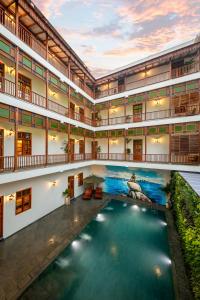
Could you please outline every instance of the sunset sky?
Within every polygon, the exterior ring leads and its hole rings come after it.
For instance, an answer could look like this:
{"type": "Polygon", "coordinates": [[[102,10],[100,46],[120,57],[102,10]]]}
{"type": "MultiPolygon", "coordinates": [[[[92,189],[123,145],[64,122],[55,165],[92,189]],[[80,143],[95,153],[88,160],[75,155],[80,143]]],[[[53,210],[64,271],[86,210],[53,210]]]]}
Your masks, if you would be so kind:
{"type": "Polygon", "coordinates": [[[34,2],[42,12],[92,71],[95,76],[99,76],[111,70],[122,66],[161,50],[193,38],[200,32],[200,0],[42,0],[34,0],[34,2]]]}

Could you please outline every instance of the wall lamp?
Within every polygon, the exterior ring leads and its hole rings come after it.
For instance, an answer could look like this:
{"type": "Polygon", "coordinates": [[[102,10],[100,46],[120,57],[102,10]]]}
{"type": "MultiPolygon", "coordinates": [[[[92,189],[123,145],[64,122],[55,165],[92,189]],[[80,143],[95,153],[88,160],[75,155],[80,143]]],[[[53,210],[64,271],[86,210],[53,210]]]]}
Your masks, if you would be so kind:
{"type": "Polygon", "coordinates": [[[8,67],[8,70],[11,75],[15,70],[15,68],[13,67],[8,67]]]}
{"type": "Polygon", "coordinates": [[[15,199],[15,195],[13,194],[11,194],[8,196],[9,200],[10,201],[11,201],[15,199]]]}
{"type": "Polygon", "coordinates": [[[157,144],[161,142],[161,138],[160,137],[156,137],[152,140],[155,141],[153,142],[157,144]]]}
{"type": "Polygon", "coordinates": [[[56,141],[56,135],[52,135],[51,137],[52,141],[56,141]]]}
{"type": "Polygon", "coordinates": [[[14,131],[11,127],[11,129],[6,132],[8,132],[7,135],[11,137],[12,136],[14,135],[14,131]]]}
{"type": "Polygon", "coordinates": [[[52,186],[55,187],[57,183],[55,179],[53,182],[52,180],[52,186]]]}

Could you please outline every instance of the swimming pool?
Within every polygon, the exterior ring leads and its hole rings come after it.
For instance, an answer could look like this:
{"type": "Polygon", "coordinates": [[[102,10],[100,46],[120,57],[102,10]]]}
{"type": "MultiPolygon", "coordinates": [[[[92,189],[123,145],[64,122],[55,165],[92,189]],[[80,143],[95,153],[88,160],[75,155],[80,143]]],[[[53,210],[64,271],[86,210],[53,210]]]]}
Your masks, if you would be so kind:
{"type": "Polygon", "coordinates": [[[118,201],[112,200],[84,229],[77,237],[35,281],[25,292],[20,299],[28,299],[91,300],[161,300],[174,300],[171,263],[167,235],[167,226],[164,213],[143,207],[144,206],[131,205],[118,201]]]}

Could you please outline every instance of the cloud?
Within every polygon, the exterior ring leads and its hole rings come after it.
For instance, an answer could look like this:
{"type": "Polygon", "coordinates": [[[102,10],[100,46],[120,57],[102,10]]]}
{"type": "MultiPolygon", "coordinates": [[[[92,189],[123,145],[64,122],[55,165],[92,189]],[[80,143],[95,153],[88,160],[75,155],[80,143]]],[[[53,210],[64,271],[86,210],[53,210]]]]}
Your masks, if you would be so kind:
{"type": "Polygon", "coordinates": [[[59,32],[89,66],[95,74],[99,76],[111,70],[111,68],[116,68],[156,52],[162,50],[168,46],[172,46],[185,40],[191,39],[199,32],[200,4],[200,0],[109,0],[47,0],[45,1],[35,0],[35,2],[48,19],[54,18],[54,24],[59,32]],[[71,5],[76,5],[77,18],[76,25],[79,25],[78,20],[78,16],[83,14],[83,4],[84,6],[84,15],[87,21],[87,25],[82,23],[79,27],[74,25],[74,16],[65,20],[60,21],[59,17],[65,9],[75,9],[71,5]]]}

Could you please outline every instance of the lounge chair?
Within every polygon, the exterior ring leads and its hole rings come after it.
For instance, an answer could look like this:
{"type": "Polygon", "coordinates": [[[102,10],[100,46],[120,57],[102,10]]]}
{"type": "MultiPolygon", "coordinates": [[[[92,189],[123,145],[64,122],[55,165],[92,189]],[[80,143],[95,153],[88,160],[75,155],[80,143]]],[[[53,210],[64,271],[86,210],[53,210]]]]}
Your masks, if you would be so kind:
{"type": "Polygon", "coordinates": [[[82,199],[85,200],[90,200],[92,197],[92,188],[86,188],[83,194],[82,199]]]}
{"type": "Polygon", "coordinates": [[[95,193],[94,198],[97,199],[102,199],[103,198],[103,194],[102,189],[103,188],[97,187],[95,191],[95,193]]]}

